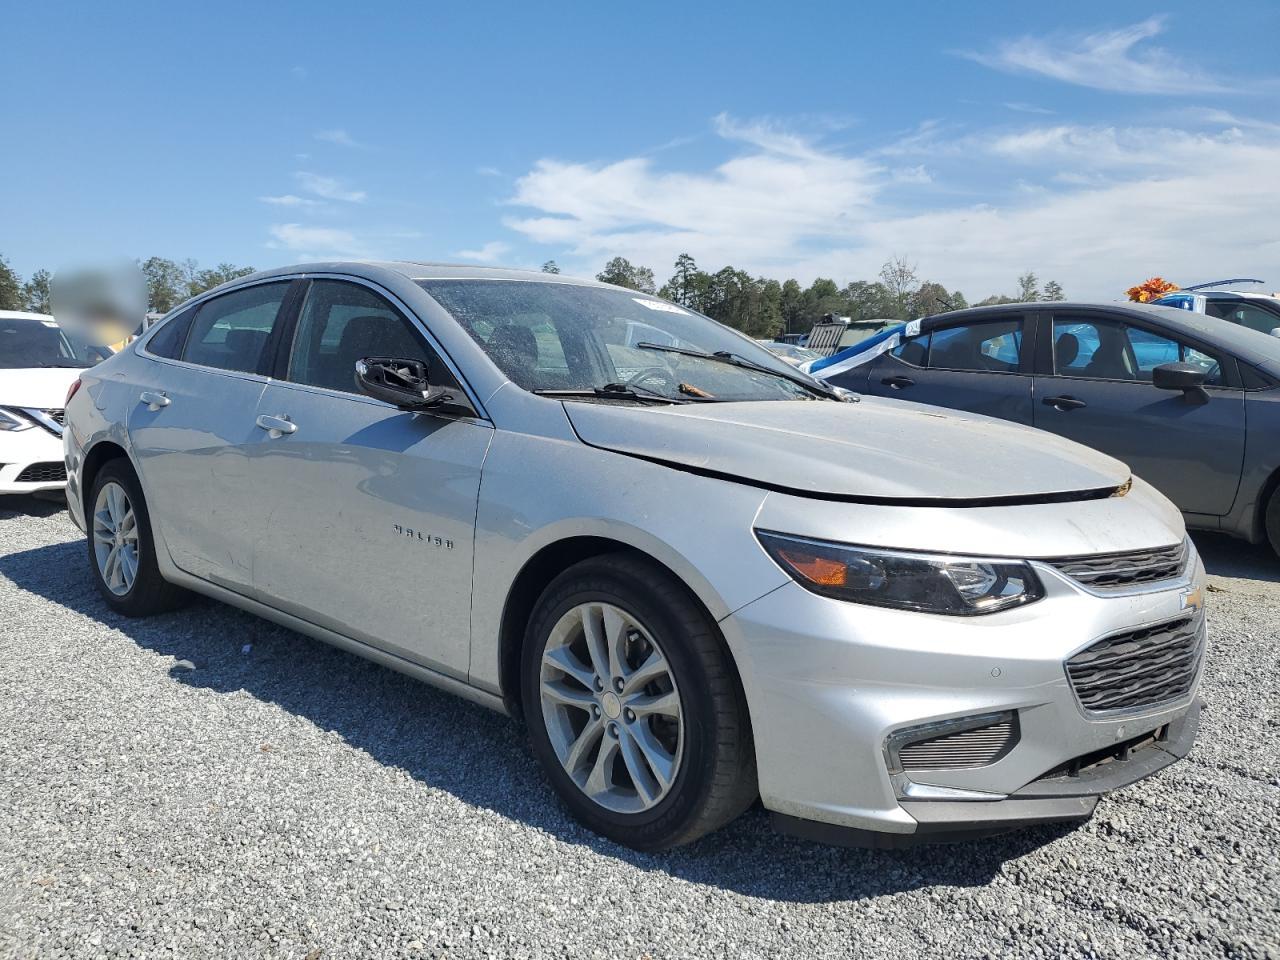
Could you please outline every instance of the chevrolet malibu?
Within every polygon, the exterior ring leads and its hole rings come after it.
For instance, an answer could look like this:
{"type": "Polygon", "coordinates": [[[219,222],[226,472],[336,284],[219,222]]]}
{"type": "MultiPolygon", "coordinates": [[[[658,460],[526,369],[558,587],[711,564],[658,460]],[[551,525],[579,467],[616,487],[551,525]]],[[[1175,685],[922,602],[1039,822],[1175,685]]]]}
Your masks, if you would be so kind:
{"type": "Polygon", "coordinates": [[[1206,640],[1202,567],[1175,507],[1118,461],[1063,439],[985,417],[832,391],[732,330],[656,296],[556,275],[414,263],[326,263],[255,273],[181,306],[118,355],[83,373],[68,405],[64,440],[71,514],[87,533],[88,570],[109,607],[134,617],[177,606],[188,590],[208,595],[523,719],[551,786],[575,816],[603,836],[649,851],[686,843],[726,824],[759,797],[781,830],[823,841],[880,845],[981,836],[1030,824],[1087,819],[1103,792],[1137,781],[1188,753],[1196,732],[1206,640]]]}

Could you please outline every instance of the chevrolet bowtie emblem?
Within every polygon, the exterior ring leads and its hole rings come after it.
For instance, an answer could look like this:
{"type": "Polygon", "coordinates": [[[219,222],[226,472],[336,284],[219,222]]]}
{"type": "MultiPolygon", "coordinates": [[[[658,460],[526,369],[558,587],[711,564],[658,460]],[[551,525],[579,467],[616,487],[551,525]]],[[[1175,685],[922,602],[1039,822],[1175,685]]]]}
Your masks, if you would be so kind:
{"type": "Polygon", "coordinates": [[[1198,587],[1184,591],[1181,598],[1181,605],[1184,610],[1189,609],[1198,612],[1202,610],[1204,606],[1204,592],[1203,587],[1198,587]]]}

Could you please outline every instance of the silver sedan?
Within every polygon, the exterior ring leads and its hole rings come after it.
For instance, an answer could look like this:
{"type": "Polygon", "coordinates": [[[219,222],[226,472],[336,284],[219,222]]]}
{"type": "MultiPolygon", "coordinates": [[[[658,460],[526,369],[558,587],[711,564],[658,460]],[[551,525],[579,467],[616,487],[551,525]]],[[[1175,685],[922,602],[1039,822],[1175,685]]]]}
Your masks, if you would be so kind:
{"type": "Polygon", "coordinates": [[[1030,823],[1088,818],[1102,792],[1138,780],[1187,753],[1195,734],[1206,637],[1202,569],[1177,509],[1118,461],[1062,439],[989,418],[834,392],[732,330],[658,297],[561,276],[412,263],[326,263],[257,273],[181,306],[121,353],[84,374],[68,405],[65,439],[71,513],[87,532],[89,572],[109,606],[134,617],[177,606],[189,590],[209,595],[523,719],[553,788],[578,818],[601,834],[645,850],[686,843],[732,820],[759,796],[781,829],[818,839],[878,845],[984,834],[1030,823]]]}

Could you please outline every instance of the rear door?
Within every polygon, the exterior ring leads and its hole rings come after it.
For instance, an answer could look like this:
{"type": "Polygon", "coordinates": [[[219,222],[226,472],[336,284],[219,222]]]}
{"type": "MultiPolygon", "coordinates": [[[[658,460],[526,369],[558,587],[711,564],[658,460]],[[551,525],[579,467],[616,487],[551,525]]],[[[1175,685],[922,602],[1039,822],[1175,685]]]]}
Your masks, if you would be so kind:
{"type": "Polygon", "coordinates": [[[1029,425],[1033,422],[1030,333],[1031,327],[1024,314],[1002,313],[998,315],[948,323],[908,339],[873,361],[868,372],[864,392],[973,412],[1029,425]]]}
{"type": "Polygon", "coordinates": [[[1173,337],[1154,324],[1121,315],[1071,310],[1046,314],[1035,386],[1035,425],[1102,451],[1127,463],[1135,473],[1158,488],[1185,512],[1216,517],[1228,513],[1235,499],[1244,452],[1245,406],[1244,390],[1234,382],[1235,361],[1208,346],[1173,337]],[[1151,383],[1154,366],[1171,362],[1191,362],[1206,369],[1208,403],[1200,403],[1180,392],[1156,389],[1151,383]]]}
{"type": "Polygon", "coordinates": [[[251,593],[252,549],[262,524],[261,501],[250,485],[249,456],[261,437],[253,421],[292,286],[288,280],[246,286],[212,298],[162,326],[139,352],[152,361],[135,385],[137,396],[126,422],[153,520],[158,525],[175,564],[186,572],[242,593],[251,593]]]}
{"type": "Polygon", "coordinates": [[[466,678],[469,658],[472,555],[481,467],[494,429],[485,420],[406,412],[357,392],[354,380],[355,361],[373,356],[423,360],[428,366],[430,383],[461,387],[457,375],[399,305],[366,284],[336,279],[313,279],[301,299],[295,329],[257,408],[259,448],[250,465],[252,487],[270,502],[254,555],[255,586],[264,600],[296,616],[460,678],[466,678]],[[266,428],[284,423],[286,432],[266,428]]]}

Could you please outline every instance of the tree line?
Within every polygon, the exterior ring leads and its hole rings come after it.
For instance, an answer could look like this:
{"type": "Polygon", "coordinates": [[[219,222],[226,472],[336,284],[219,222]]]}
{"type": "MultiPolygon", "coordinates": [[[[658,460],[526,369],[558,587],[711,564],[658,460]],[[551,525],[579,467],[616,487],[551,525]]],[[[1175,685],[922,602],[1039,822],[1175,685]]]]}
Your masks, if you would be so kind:
{"type": "MultiPolygon", "coordinates": [[[[909,320],[970,306],[963,293],[919,277],[916,266],[903,257],[894,257],[884,264],[874,280],[854,280],[842,286],[832,279],[818,278],[805,288],[795,278],[783,281],[753,276],[729,265],[713,273],[699,268],[693,256],[686,253],[676,258],[673,275],[659,287],[653,270],[618,256],[610,259],[596,279],[645,293],[659,295],[758,338],[806,332],[825,315],[846,316],[855,321],[878,319],[909,320]]],[[[253,272],[254,268],[224,263],[201,269],[196,261],[150,257],[138,263],[147,283],[150,311],[163,314],[185,300],[222,283],[253,272]]],[[[40,269],[24,282],[0,255],[0,309],[49,313],[50,271],[40,269]]],[[[1055,280],[1042,283],[1032,270],[1018,277],[1015,295],[993,294],[973,305],[1065,300],[1062,288],[1055,280]]],[[[553,259],[542,266],[544,273],[561,272],[553,259]]]]}
{"type": "MultiPolygon", "coordinates": [[[[239,267],[229,263],[221,263],[214,267],[201,269],[194,259],[175,261],[159,257],[150,257],[138,263],[147,283],[149,312],[165,313],[184,301],[228,281],[254,272],[254,267],[239,267]]],[[[0,310],[14,310],[45,314],[51,314],[50,297],[51,272],[45,269],[37,269],[25,283],[0,253],[0,310]]]]}
{"type": "MultiPolygon", "coordinates": [[[[729,266],[713,273],[700,269],[692,255],[685,253],[676,258],[673,275],[661,287],[657,286],[653,269],[633,264],[624,257],[614,257],[597,276],[597,280],[664,297],[758,338],[806,332],[827,313],[857,321],[877,319],[910,320],[971,306],[962,292],[919,277],[916,266],[903,257],[894,257],[884,264],[875,280],[856,280],[841,286],[832,279],[818,278],[806,288],[793,278],[783,281],[756,276],[729,266]]],[[[1065,300],[1062,286],[1052,279],[1043,285],[1032,270],[1018,277],[1016,295],[993,294],[973,305],[978,306],[1001,303],[1065,300]]],[[[544,272],[559,273],[555,260],[543,265],[544,272]]]]}

